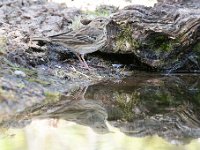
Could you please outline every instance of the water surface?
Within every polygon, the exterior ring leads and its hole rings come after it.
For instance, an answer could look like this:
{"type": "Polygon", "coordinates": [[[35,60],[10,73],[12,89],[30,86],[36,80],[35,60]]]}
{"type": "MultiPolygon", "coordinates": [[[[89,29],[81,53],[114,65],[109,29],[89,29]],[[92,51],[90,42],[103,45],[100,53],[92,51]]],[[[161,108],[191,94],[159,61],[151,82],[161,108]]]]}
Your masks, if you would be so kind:
{"type": "Polygon", "coordinates": [[[87,149],[95,150],[114,149],[129,149],[160,150],[165,149],[174,150],[185,149],[198,150],[200,146],[200,81],[199,75],[195,75],[179,74],[170,76],[153,74],[142,74],[118,81],[108,81],[85,87],[83,86],[71,93],[63,93],[59,101],[48,103],[38,104],[12,116],[2,120],[1,124],[1,134],[0,145],[1,149],[11,150],[26,149],[30,150],[34,149],[43,150],[78,149],[82,150],[87,149]]]}

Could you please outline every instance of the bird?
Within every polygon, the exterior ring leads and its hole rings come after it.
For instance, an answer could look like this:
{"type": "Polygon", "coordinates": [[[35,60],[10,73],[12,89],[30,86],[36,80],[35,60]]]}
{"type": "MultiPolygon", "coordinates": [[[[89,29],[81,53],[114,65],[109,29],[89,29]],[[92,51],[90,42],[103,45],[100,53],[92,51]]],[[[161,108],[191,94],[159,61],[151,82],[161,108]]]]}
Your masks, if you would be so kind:
{"type": "Polygon", "coordinates": [[[83,64],[85,68],[89,70],[90,69],[87,63],[84,58],[85,54],[92,53],[99,50],[105,46],[107,41],[107,31],[106,26],[109,24],[110,20],[109,18],[99,17],[98,17],[94,19],[87,25],[83,26],[78,29],[74,30],[64,33],[62,33],[46,37],[32,37],[31,41],[41,41],[59,44],[65,47],[74,53],[82,64],[83,64]]]}

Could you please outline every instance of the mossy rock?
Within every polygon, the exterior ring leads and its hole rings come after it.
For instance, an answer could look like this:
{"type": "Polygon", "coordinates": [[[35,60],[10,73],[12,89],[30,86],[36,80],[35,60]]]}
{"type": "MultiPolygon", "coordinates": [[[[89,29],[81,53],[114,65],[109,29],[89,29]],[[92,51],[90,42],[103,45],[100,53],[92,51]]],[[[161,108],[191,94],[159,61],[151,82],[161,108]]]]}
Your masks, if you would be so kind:
{"type": "Polygon", "coordinates": [[[149,37],[148,35],[145,45],[146,43],[145,47],[146,46],[145,48],[147,48],[155,52],[156,53],[168,53],[172,51],[173,51],[177,44],[179,44],[179,43],[178,39],[173,39],[169,37],[169,36],[162,33],[151,33],[153,34],[149,34],[149,37]]]}
{"type": "Polygon", "coordinates": [[[56,102],[60,100],[61,94],[59,92],[55,92],[47,91],[45,92],[44,93],[45,97],[45,101],[44,99],[45,103],[51,103],[56,102]]]}
{"type": "Polygon", "coordinates": [[[132,27],[130,25],[126,25],[122,24],[124,25],[120,25],[120,30],[121,30],[117,36],[116,37],[116,45],[115,50],[118,51],[127,52],[125,53],[129,52],[132,52],[139,48],[140,46],[139,42],[132,37],[132,27]]]}
{"type": "Polygon", "coordinates": [[[195,44],[193,48],[193,51],[199,53],[200,53],[200,42],[199,42],[195,44]]]}

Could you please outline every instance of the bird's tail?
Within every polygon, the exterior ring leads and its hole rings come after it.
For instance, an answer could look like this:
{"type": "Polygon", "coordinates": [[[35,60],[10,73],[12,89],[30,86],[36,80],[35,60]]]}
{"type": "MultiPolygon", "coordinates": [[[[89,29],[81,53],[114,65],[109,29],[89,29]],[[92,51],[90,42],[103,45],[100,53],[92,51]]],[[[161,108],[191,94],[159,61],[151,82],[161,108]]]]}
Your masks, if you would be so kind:
{"type": "Polygon", "coordinates": [[[47,37],[31,37],[30,40],[33,41],[40,41],[47,42],[51,42],[51,39],[47,37]]]}

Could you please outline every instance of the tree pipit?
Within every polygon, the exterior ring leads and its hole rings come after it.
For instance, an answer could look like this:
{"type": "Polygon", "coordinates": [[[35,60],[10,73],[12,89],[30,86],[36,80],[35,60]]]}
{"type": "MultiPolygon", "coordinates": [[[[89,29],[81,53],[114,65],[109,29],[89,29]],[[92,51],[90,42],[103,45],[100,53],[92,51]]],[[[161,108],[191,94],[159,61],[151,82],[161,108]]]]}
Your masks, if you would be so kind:
{"type": "Polygon", "coordinates": [[[71,31],[66,33],[57,34],[52,36],[46,37],[34,37],[30,40],[35,41],[43,41],[60,44],[61,45],[67,48],[73,52],[78,58],[80,62],[84,65],[85,68],[89,69],[89,67],[85,60],[84,55],[90,53],[97,51],[103,47],[105,46],[107,39],[106,26],[110,21],[109,19],[101,17],[98,17],[90,22],[89,24],[80,28],[76,30],[71,31]]]}

